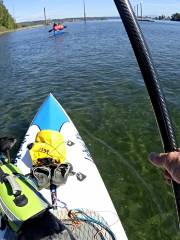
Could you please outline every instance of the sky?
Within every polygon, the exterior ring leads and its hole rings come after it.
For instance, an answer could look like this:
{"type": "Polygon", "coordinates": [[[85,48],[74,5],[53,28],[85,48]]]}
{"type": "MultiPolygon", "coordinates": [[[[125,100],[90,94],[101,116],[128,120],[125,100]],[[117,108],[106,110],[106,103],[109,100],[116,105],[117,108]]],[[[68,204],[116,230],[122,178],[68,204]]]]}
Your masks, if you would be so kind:
{"type": "MultiPolygon", "coordinates": [[[[4,0],[5,5],[13,17],[15,18],[17,22],[25,21],[38,20],[43,19],[43,12],[44,6],[46,9],[47,18],[53,19],[54,18],[79,17],[83,17],[83,0],[29,0],[31,1],[25,0],[4,0]]],[[[158,16],[163,14],[170,17],[173,13],[180,12],[180,0],[130,0],[133,7],[141,2],[143,5],[143,16],[158,16]]],[[[117,11],[113,0],[85,0],[87,16],[91,17],[108,16],[119,16],[117,11]]]]}

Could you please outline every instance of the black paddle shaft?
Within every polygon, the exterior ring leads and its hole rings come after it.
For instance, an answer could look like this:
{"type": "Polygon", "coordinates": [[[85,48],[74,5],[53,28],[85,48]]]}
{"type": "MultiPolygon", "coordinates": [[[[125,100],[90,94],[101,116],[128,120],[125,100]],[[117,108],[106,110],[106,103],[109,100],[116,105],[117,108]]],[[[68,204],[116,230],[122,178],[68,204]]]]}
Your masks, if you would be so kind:
{"type": "MultiPolygon", "coordinates": [[[[157,76],[156,71],[151,58],[148,48],[141,30],[129,0],[114,0],[115,3],[118,10],[127,33],[133,49],[137,60],[147,88],[150,98],[154,111],[161,136],[164,147],[165,152],[173,151],[177,150],[177,146],[171,122],[166,105],[165,99],[162,92],[157,76]]],[[[175,196],[178,215],[178,220],[180,223],[180,185],[173,181],[172,182],[173,188],[175,196]]]]}

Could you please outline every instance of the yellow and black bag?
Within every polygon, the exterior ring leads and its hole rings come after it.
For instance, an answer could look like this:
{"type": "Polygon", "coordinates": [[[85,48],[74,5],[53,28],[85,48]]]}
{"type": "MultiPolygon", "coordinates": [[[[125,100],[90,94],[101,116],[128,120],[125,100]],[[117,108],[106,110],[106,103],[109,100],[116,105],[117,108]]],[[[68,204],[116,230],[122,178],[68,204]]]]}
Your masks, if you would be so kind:
{"type": "Polygon", "coordinates": [[[33,167],[34,166],[39,166],[43,164],[41,160],[44,159],[50,159],[52,160],[52,164],[56,165],[65,163],[66,157],[66,147],[63,136],[60,132],[56,131],[48,130],[41,130],[37,135],[34,143],[29,146],[29,151],[31,158],[33,167]]]}

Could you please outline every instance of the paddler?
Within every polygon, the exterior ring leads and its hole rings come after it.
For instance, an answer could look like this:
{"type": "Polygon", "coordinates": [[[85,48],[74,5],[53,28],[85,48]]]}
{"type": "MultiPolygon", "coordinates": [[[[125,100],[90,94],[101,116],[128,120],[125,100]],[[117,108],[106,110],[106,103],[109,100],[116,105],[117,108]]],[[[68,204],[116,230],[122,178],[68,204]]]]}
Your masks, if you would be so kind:
{"type": "Polygon", "coordinates": [[[63,30],[64,28],[65,27],[61,24],[58,24],[58,26],[59,30],[63,30]]]}
{"type": "Polygon", "coordinates": [[[51,29],[47,32],[52,32],[52,30],[55,34],[56,31],[60,31],[68,27],[61,24],[54,23],[52,29],[51,29]]]}
{"type": "Polygon", "coordinates": [[[172,179],[178,183],[180,184],[180,152],[176,151],[173,152],[165,153],[156,154],[158,153],[152,153],[149,155],[149,159],[152,164],[156,166],[164,169],[165,171],[165,177],[168,182],[172,180],[172,179]]]}
{"type": "Polygon", "coordinates": [[[57,25],[55,22],[53,25],[53,29],[54,31],[57,25]]]}
{"type": "Polygon", "coordinates": [[[54,23],[53,26],[53,30],[55,31],[59,31],[64,29],[64,26],[62,24],[58,24],[54,23]]]}

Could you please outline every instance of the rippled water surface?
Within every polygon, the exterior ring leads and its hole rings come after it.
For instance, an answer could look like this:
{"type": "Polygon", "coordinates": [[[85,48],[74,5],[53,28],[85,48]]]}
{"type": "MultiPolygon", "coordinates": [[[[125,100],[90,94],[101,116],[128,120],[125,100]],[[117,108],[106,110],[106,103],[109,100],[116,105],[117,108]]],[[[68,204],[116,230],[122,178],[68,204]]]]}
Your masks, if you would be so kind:
{"type": "MultiPolygon", "coordinates": [[[[169,186],[165,184],[161,171],[154,168],[148,162],[147,157],[150,151],[162,151],[162,146],[147,93],[133,53],[121,22],[106,22],[73,23],[67,23],[68,28],[64,34],[56,37],[48,35],[48,28],[45,27],[20,31],[0,36],[0,108],[1,112],[0,123],[1,135],[12,135],[19,139],[17,148],[38,108],[49,92],[53,93],[61,103],[74,122],[87,145],[96,162],[109,191],[130,240],[179,239],[177,232],[177,226],[173,195],[169,186]]],[[[141,25],[153,57],[167,100],[177,135],[177,139],[180,139],[180,24],[169,22],[149,23],[144,21],[141,25]]]]}

